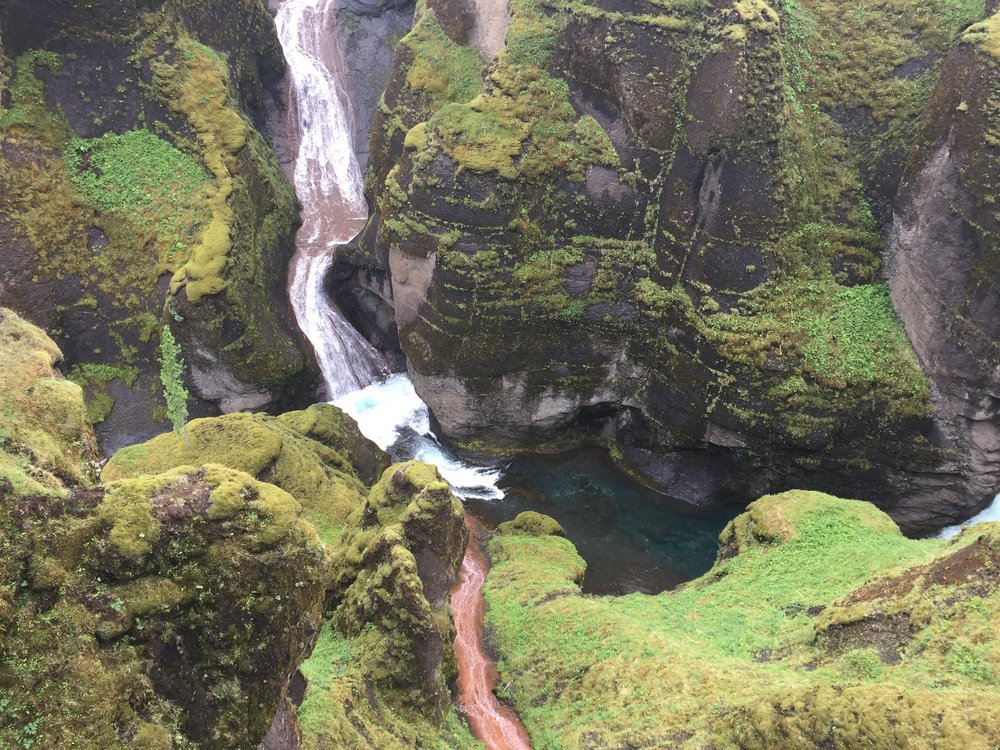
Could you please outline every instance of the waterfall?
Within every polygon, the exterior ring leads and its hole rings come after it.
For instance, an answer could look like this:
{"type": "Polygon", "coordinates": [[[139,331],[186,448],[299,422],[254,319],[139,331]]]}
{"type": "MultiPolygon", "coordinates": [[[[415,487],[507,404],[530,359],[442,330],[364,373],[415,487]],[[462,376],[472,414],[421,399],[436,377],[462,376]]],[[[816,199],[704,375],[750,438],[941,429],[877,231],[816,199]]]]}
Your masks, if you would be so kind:
{"type": "Polygon", "coordinates": [[[960,533],[963,528],[985,522],[993,522],[1000,521],[1000,494],[998,494],[990,505],[977,515],[962,523],[942,529],[937,536],[941,538],[950,538],[960,533]]]}
{"type": "Polygon", "coordinates": [[[289,104],[285,129],[295,145],[293,180],[303,206],[302,225],[296,240],[297,249],[289,270],[289,294],[298,324],[312,345],[330,399],[361,389],[389,373],[381,355],[353,328],[327,296],[323,283],[333,260],[334,247],[351,239],[363,228],[367,215],[362,176],[353,148],[351,105],[339,77],[344,67],[333,24],[337,0],[283,0],[277,12],[276,25],[289,67],[289,104]]]}

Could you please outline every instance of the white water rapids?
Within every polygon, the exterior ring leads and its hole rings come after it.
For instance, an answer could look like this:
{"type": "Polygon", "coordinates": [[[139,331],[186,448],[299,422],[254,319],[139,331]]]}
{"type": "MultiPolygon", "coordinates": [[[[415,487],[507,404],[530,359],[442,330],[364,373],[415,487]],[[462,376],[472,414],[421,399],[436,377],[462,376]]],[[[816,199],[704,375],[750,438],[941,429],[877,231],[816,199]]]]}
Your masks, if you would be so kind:
{"type": "Polygon", "coordinates": [[[289,291],[297,322],[313,346],[330,399],[357,420],[363,433],[384,449],[392,448],[395,457],[416,458],[436,466],[460,497],[503,498],[496,485],[501,473],[460,462],[438,442],[431,432],[429,412],[405,374],[388,377],[387,366],[379,354],[328,300],[323,281],[332,263],[334,247],[352,239],[363,227],[367,216],[362,177],[353,148],[351,107],[341,79],[344,67],[333,26],[337,0],[284,0],[279,7],[275,21],[289,67],[290,86],[286,133],[297,145],[293,179],[303,207],[303,225],[297,237],[297,251],[290,268],[289,291]]]}
{"type": "Polygon", "coordinates": [[[337,75],[344,67],[332,22],[335,17],[335,0],[283,0],[277,12],[276,25],[288,64],[290,84],[289,105],[285,123],[286,137],[296,145],[293,180],[303,207],[303,224],[297,236],[297,253],[290,266],[289,291],[297,322],[312,345],[331,399],[364,387],[389,372],[381,356],[332,305],[325,292],[324,280],[333,260],[333,248],[353,238],[363,227],[368,215],[361,172],[353,148],[351,101],[343,90],[337,75]]]}

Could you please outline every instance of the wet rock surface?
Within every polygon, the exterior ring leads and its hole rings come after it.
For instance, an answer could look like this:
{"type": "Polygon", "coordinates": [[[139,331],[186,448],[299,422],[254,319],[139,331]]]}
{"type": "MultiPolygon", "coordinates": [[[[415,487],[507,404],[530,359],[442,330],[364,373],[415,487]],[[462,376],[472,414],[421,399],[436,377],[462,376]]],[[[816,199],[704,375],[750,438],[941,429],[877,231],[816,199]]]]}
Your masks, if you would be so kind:
{"type": "MultiPolygon", "coordinates": [[[[415,384],[448,437],[470,448],[502,451],[610,440],[628,465],[673,497],[699,507],[740,500],[791,487],[815,488],[877,502],[911,533],[925,531],[976,512],[998,487],[993,450],[949,437],[949,410],[936,408],[942,378],[910,344],[891,303],[880,263],[890,243],[893,204],[905,168],[902,196],[911,191],[916,122],[936,106],[926,82],[951,76],[945,59],[954,37],[979,15],[906,37],[894,16],[876,10],[861,23],[837,6],[816,1],[797,10],[760,3],[718,4],[697,19],[680,8],[640,16],[620,8],[535,2],[517,5],[502,56],[485,62],[470,45],[469,9],[459,3],[430,4],[401,42],[372,134],[367,190],[374,213],[362,235],[340,251],[333,290],[361,329],[382,347],[399,339],[415,384]],[[895,63],[862,53],[842,60],[823,51],[838,41],[816,30],[835,21],[855,49],[891,48],[895,63]],[[845,82],[857,75],[874,82],[869,90],[845,82]]],[[[978,404],[979,433],[992,430],[988,405],[978,404]]],[[[896,306],[906,323],[905,303],[895,293],[896,306]]],[[[997,295],[983,288],[983,305],[997,295]]]]}

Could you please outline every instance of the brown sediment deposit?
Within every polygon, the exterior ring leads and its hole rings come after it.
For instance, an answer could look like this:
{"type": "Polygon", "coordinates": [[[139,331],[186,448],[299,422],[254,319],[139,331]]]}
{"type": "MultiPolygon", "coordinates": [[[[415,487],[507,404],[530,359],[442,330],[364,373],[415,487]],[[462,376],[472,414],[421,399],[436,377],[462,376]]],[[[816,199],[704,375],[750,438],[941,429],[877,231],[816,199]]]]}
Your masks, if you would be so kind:
{"type": "Polygon", "coordinates": [[[495,664],[485,653],[483,630],[485,607],[483,587],[489,566],[477,536],[479,524],[467,514],[466,523],[470,536],[457,584],[453,590],[451,599],[456,631],[455,648],[458,670],[459,709],[467,719],[475,735],[491,750],[532,750],[526,731],[513,710],[499,701],[493,692],[498,676],[495,664]]]}

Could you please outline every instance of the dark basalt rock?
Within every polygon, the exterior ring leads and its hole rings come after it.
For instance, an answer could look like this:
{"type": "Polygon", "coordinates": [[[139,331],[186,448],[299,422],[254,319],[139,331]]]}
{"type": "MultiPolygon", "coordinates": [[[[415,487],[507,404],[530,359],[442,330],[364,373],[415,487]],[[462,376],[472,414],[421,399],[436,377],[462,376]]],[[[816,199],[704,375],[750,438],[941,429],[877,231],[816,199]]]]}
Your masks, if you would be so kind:
{"type": "MultiPolygon", "coordinates": [[[[449,438],[474,450],[557,449],[586,440],[615,442],[627,466],[678,499],[703,507],[801,486],[874,501],[911,533],[970,516],[1000,484],[998,456],[955,441],[927,389],[940,387],[932,367],[922,372],[891,308],[878,268],[914,127],[927,96],[921,82],[939,73],[946,48],[939,30],[915,36],[852,38],[852,44],[896,45],[907,66],[877,58],[795,57],[797,16],[780,18],[767,4],[718,2],[702,15],[604,4],[555,8],[539,1],[517,9],[504,55],[480,67],[484,93],[440,91],[427,73],[426,49],[445,42],[427,32],[436,22],[451,42],[448,59],[460,59],[465,16],[446,2],[416,19],[413,41],[401,43],[372,132],[368,195],[374,212],[363,234],[341,250],[331,289],[361,329],[382,346],[399,340],[415,385],[449,438]],[[603,143],[603,151],[572,152],[583,143],[603,143]],[[844,78],[870,81],[871,89],[850,88],[844,78]]],[[[994,294],[984,287],[976,304],[985,317],[994,294]]],[[[812,10],[839,16],[843,10],[830,4],[812,10]]]]}
{"type": "Polygon", "coordinates": [[[1000,190],[1000,145],[996,114],[1000,101],[995,92],[1000,81],[997,57],[977,45],[973,31],[947,57],[937,90],[929,104],[896,201],[888,274],[894,302],[921,362],[934,384],[935,413],[941,430],[938,440],[962,463],[963,482],[941,489],[941,495],[960,494],[973,508],[987,505],[1000,485],[1000,259],[1000,223],[994,203],[1000,190]]]}
{"type": "MultiPolygon", "coordinates": [[[[163,430],[157,362],[159,326],[171,324],[189,365],[193,417],[245,408],[284,408],[306,396],[314,374],[287,305],[286,276],[298,220],[294,195],[264,140],[281,94],[285,64],[271,19],[262,3],[231,0],[99,3],[12,0],[0,7],[5,75],[0,78],[6,110],[0,140],[0,204],[6,217],[0,232],[6,262],[0,276],[6,303],[50,331],[65,351],[69,370],[82,365],[107,367],[116,372],[139,371],[128,378],[87,381],[88,398],[107,398],[111,404],[98,415],[98,432],[109,454],[127,438],[144,440],[163,430]],[[73,184],[63,153],[75,140],[129,133],[146,128],[194,159],[217,181],[223,169],[233,182],[226,199],[230,248],[220,276],[226,289],[189,299],[185,287],[168,294],[172,271],[156,270],[175,242],[195,246],[202,223],[190,229],[171,216],[172,230],[92,204],[73,184]],[[178,59],[194,50],[202,64],[225,64],[221,80],[183,84],[219,87],[226,97],[209,126],[231,131],[244,117],[257,126],[219,162],[200,139],[196,124],[173,88],[178,59]],[[40,98],[27,94],[37,85],[40,98]]],[[[179,197],[164,186],[153,202],[176,203],[179,197]]]]}

